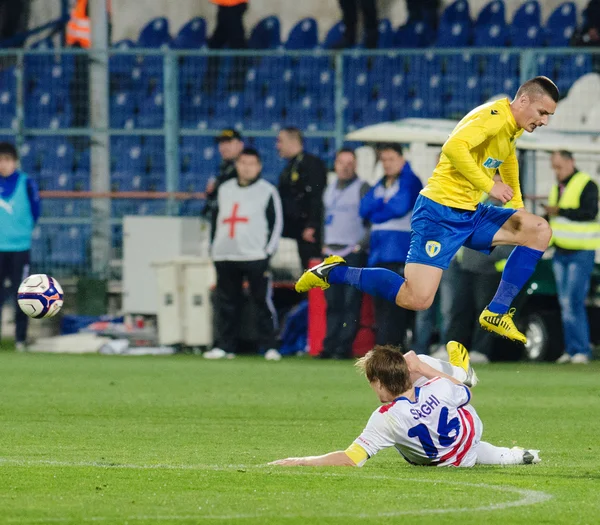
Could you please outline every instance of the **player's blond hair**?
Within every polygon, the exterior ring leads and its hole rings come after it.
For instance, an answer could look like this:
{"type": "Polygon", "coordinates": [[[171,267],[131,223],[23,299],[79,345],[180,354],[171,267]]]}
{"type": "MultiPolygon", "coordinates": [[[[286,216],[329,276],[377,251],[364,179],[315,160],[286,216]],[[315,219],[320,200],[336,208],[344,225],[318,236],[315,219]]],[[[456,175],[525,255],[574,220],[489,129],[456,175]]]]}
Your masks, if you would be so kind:
{"type": "Polygon", "coordinates": [[[355,366],[363,372],[371,384],[378,379],[380,384],[394,396],[400,395],[408,390],[412,387],[408,366],[399,348],[391,345],[377,345],[364,356],[356,361],[355,366]]]}

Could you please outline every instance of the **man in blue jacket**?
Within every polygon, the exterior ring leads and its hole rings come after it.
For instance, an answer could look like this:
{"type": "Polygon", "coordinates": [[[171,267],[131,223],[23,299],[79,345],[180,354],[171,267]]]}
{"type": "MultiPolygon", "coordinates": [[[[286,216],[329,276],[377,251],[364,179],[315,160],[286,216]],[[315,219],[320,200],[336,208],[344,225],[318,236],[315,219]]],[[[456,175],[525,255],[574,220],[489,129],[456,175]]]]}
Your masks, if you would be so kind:
{"type": "Polygon", "coordinates": [[[15,147],[9,143],[0,143],[0,327],[1,325],[1,308],[7,296],[14,298],[16,311],[15,315],[16,331],[15,341],[18,350],[24,349],[26,340],[28,318],[20,309],[16,303],[17,288],[22,281],[29,273],[29,264],[33,230],[40,214],[40,201],[36,183],[25,174],[17,169],[18,155],[15,147]],[[10,296],[5,293],[4,284],[7,279],[11,281],[10,296]]]}
{"type": "MultiPolygon", "coordinates": [[[[379,156],[384,172],[384,176],[361,201],[360,216],[371,224],[370,250],[368,266],[386,268],[402,275],[410,243],[410,226],[413,207],[423,186],[420,180],[413,172],[410,165],[404,158],[402,148],[399,144],[387,144],[379,149],[379,156]]],[[[377,323],[377,344],[403,345],[405,336],[407,320],[407,311],[379,298],[374,298],[376,325],[377,323]]]]}

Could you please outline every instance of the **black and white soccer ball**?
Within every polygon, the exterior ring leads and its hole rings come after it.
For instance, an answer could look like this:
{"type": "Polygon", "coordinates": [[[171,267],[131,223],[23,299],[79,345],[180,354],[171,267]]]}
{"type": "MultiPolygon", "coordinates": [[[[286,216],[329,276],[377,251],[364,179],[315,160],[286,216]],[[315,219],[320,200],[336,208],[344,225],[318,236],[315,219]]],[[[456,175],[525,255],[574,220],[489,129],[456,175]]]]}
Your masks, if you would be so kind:
{"type": "Polygon", "coordinates": [[[45,274],[33,274],[26,278],[19,287],[18,292],[18,304],[22,311],[28,316],[35,319],[48,318],[55,316],[60,310],[63,304],[63,292],[62,288],[56,279],[45,274]]]}

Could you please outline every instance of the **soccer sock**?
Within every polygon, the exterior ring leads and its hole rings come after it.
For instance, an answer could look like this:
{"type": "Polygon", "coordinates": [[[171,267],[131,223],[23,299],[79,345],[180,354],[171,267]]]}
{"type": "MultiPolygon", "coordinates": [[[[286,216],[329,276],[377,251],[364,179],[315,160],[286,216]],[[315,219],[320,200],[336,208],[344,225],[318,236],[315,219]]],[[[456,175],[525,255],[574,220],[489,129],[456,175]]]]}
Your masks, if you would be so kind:
{"type": "Polygon", "coordinates": [[[370,295],[385,299],[395,304],[397,294],[405,279],[396,273],[390,270],[382,268],[369,268],[349,267],[342,264],[331,269],[328,275],[328,282],[331,284],[345,284],[350,285],[370,295]]]}
{"type": "Polygon", "coordinates": [[[418,358],[423,362],[427,364],[436,370],[448,375],[461,382],[465,381],[467,377],[467,372],[463,369],[459,367],[453,365],[448,362],[425,355],[419,355],[418,358]]]}
{"type": "Polygon", "coordinates": [[[513,250],[508,259],[505,266],[500,284],[494,297],[488,308],[491,312],[499,314],[507,313],[512,302],[533,273],[538,262],[545,252],[522,246],[517,246],[513,250]]]}
{"type": "Polygon", "coordinates": [[[476,451],[477,457],[476,464],[499,465],[514,465],[523,464],[524,450],[516,448],[514,449],[510,449],[506,447],[498,447],[482,441],[477,446],[476,451]]]}

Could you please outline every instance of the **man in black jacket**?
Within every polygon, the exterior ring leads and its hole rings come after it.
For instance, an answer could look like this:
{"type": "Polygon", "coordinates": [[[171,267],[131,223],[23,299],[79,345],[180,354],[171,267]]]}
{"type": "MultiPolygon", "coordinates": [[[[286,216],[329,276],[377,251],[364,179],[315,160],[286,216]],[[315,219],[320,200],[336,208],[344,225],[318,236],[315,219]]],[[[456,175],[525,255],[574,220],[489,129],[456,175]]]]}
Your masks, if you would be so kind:
{"type": "Polygon", "coordinates": [[[231,179],[236,178],[237,174],[235,166],[235,162],[244,148],[244,144],[240,133],[234,129],[225,129],[215,139],[218,145],[219,152],[222,160],[219,168],[219,172],[216,178],[211,178],[208,182],[205,190],[206,196],[206,205],[201,215],[211,222],[216,204],[217,191],[220,185],[231,179]]]}
{"type": "Polygon", "coordinates": [[[323,194],[327,181],[327,169],[323,161],[314,155],[304,152],[303,145],[303,136],[299,129],[292,127],[282,129],[277,138],[277,148],[281,157],[289,161],[280,175],[278,188],[283,208],[284,222],[283,237],[296,239],[298,247],[299,256],[304,269],[309,268],[310,258],[321,258],[323,211],[323,194]]]}

